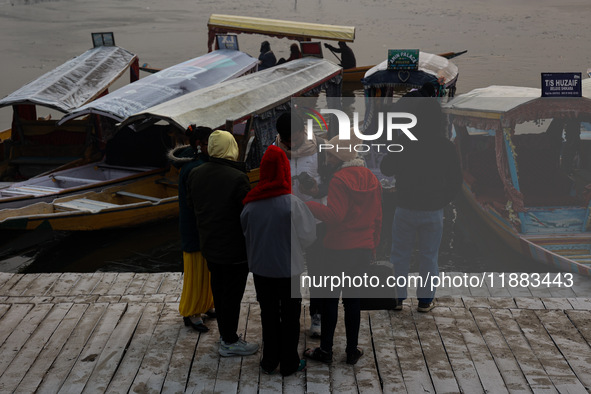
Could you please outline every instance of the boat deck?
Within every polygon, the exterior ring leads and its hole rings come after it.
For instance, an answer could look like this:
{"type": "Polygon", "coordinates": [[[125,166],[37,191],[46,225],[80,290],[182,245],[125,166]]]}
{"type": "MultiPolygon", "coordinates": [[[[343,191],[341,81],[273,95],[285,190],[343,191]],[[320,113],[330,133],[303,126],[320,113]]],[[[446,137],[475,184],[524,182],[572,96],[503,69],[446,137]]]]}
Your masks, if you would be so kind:
{"type": "MultiPolygon", "coordinates": [[[[575,277],[577,288],[555,288],[545,293],[526,288],[512,293],[507,290],[492,292],[487,286],[465,290],[455,297],[441,295],[431,313],[419,314],[412,305],[417,299],[408,299],[402,311],[363,311],[359,341],[366,353],[355,367],[344,363],[344,324],[339,323],[335,337],[335,356],[332,366],[309,361],[307,371],[285,378],[260,373],[258,366],[261,353],[248,357],[220,358],[217,352],[218,338],[215,320],[206,320],[211,332],[202,334],[183,326],[177,310],[183,277],[180,273],[0,274],[0,392],[159,392],[172,393],[183,392],[258,393],[271,392],[304,393],[349,392],[353,393],[400,392],[440,393],[527,392],[557,392],[584,393],[591,389],[591,317],[590,278],[575,277]]],[[[260,312],[253,287],[250,282],[243,300],[239,331],[250,341],[261,342],[260,312]]],[[[318,340],[308,338],[304,332],[310,320],[303,305],[300,349],[318,345],[318,340]]]]}

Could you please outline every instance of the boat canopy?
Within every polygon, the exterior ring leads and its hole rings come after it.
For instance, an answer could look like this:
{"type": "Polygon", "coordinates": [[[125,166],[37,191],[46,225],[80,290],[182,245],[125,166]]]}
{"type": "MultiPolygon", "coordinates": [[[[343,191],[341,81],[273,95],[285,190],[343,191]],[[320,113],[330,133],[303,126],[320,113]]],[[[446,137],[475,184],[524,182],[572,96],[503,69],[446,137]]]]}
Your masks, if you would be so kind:
{"type": "Polygon", "coordinates": [[[331,82],[340,87],[342,76],[342,71],[341,67],[327,60],[311,57],[307,57],[288,62],[256,73],[250,74],[235,80],[225,82],[196,91],[166,102],[131,116],[121,123],[120,127],[143,121],[154,122],[163,120],[177,127],[183,131],[191,124],[215,128],[223,127],[229,121],[235,122],[245,118],[252,114],[260,114],[288,101],[293,97],[322,88],[325,83],[331,82]]]}
{"type": "Polygon", "coordinates": [[[93,113],[108,117],[120,122],[131,115],[170,100],[209,86],[238,77],[251,70],[257,66],[258,61],[245,53],[233,50],[224,49],[209,53],[168,68],[134,82],[81,107],[62,118],[59,124],[87,114],[93,113]]]}
{"type": "Polygon", "coordinates": [[[414,86],[419,87],[428,82],[441,84],[445,88],[449,88],[454,86],[458,77],[458,67],[447,58],[437,55],[423,52],[419,52],[419,61],[418,70],[387,70],[387,59],[367,71],[364,77],[361,81],[365,89],[375,88],[405,86],[414,86]]]}
{"type": "Polygon", "coordinates": [[[584,97],[591,98],[591,78],[587,78],[582,81],[582,96],[584,97]]]}
{"type": "Polygon", "coordinates": [[[353,42],[355,38],[355,27],[298,22],[261,18],[216,14],[212,14],[209,19],[208,24],[209,31],[208,42],[209,52],[213,49],[216,34],[238,33],[260,34],[280,38],[286,38],[299,41],[309,41],[312,39],[318,39],[353,42]]]}
{"type": "Polygon", "coordinates": [[[17,90],[0,101],[0,107],[22,104],[39,105],[47,107],[66,113],[71,111],[91,101],[97,97],[104,91],[130,67],[138,59],[136,55],[116,46],[98,46],[70,60],[17,90]]]}

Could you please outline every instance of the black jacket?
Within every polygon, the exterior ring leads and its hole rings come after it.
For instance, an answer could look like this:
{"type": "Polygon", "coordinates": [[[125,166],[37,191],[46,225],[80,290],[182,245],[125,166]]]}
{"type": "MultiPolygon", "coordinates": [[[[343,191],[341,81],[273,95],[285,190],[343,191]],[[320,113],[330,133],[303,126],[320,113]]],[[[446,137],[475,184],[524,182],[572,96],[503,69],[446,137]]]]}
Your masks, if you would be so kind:
{"type": "Polygon", "coordinates": [[[217,158],[210,157],[208,162],[192,170],[189,175],[187,185],[189,203],[192,207],[197,218],[201,250],[205,259],[213,263],[228,264],[246,262],[246,248],[240,220],[240,216],[243,206],[242,201],[250,189],[250,183],[243,163],[217,158]]]}

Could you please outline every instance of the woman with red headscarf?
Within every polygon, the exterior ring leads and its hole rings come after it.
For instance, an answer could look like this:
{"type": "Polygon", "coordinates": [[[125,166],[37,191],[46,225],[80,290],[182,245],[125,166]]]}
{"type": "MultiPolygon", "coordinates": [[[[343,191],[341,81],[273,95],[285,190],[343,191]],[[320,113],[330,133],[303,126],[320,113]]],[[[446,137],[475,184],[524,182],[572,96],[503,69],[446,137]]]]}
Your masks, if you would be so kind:
{"type": "Polygon", "coordinates": [[[305,360],[301,360],[297,351],[300,329],[301,297],[298,280],[304,266],[303,248],[309,246],[315,239],[315,221],[310,211],[303,202],[291,194],[291,182],[290,165],[285,152],[276,146],[269,146],[262,158],[260,169],[260,180],[257,186],[248,193],[244,200],[244,208],[241,214],[241,221],[246,241],[249,269],[253,274],[255,287],[261,310],[261,319],[263,331],[263,355],[260,365],[264,373],[273,374],[279,365],[281,374],[285,376],[304,369],[306,365],[305,360]]]}

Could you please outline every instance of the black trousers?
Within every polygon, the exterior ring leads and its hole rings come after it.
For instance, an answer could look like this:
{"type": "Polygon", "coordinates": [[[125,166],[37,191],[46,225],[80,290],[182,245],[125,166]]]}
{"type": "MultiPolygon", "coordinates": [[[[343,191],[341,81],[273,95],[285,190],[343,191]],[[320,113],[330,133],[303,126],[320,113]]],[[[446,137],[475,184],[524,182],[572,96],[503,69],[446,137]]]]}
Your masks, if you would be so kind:
{"type": "Polygon", "coordinates": [[[225,343],[235,343],[239,338],[237,334],[241,303],[245,288],[249,271],[247,263],[225,264],[221,264],[208,261],[208,267],[211,274],[211,285],[216,311],[218,327],[219,333],[225,343]]]}
{"type": "MultiPolygon", "coordinates": [[[[326,224],[321,222],[316,225],[316,235],[317,237],[313,244],[306,250],[306,258],[308,275],[312,276],[316,276],[320,274],[322,265],[326,257],[325,255],[326,251],[323,244],[323,241],[326,234],[326,224]]],[[[310,301],[309,308],[310,316],[317,314],[321,314],[322,300],[318,296],[316,289],[312,287],[310,290],[310,301]]]]}
{"type": "MultiPolygon", "coordinates": [[[[301,298],[291,298],[291,286],[293,280],[298,281],[298,277],[290,278],[273,278],[261,276],[254,274],[254,282],[261,311],[261,318],[263,334],[263,356],[260,365],[267,371],[274,371],[280,364],[280,373],[285,376],[290,375],[297,371],[300,360],[297,348],[299,339],[300,330],[301,298]]],[[[298,286],[297,282],[293,285],[298,286]]]]}

